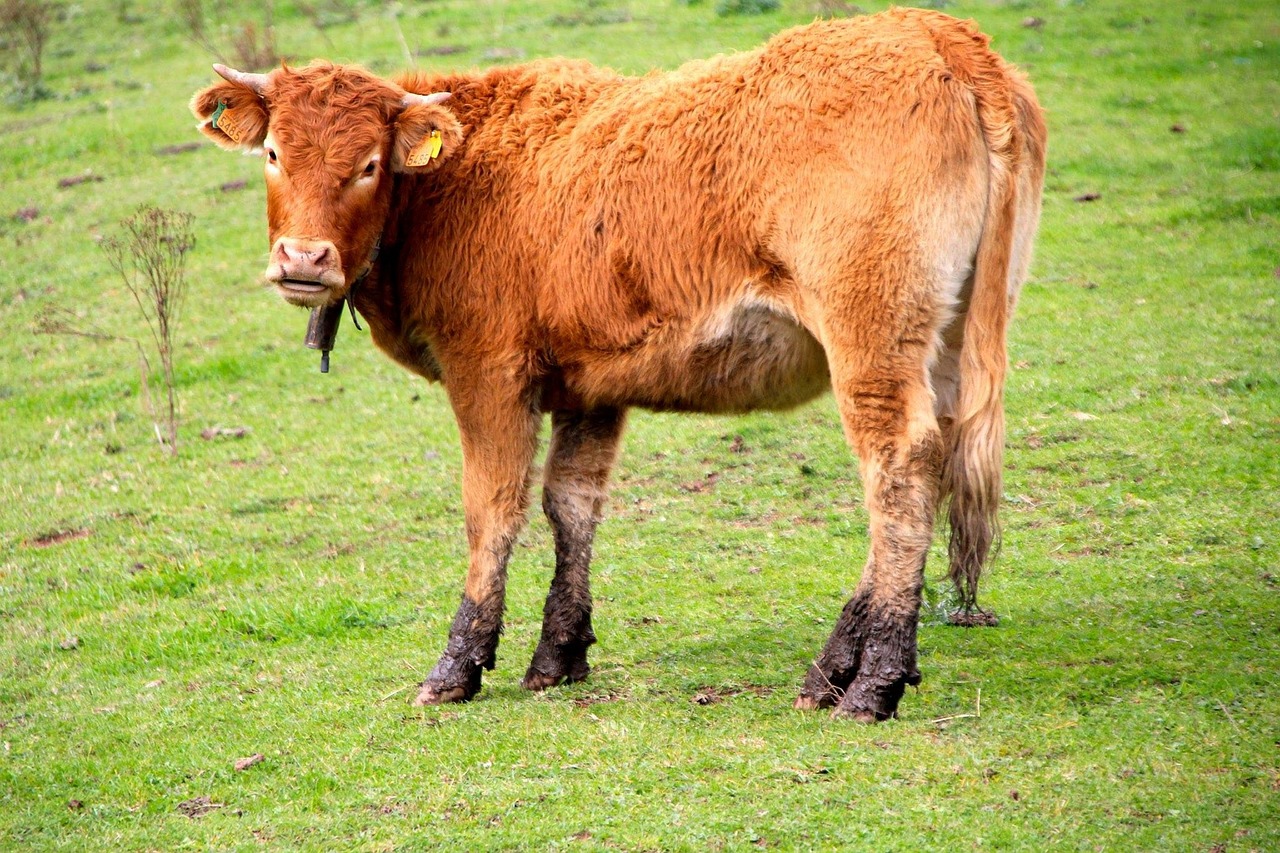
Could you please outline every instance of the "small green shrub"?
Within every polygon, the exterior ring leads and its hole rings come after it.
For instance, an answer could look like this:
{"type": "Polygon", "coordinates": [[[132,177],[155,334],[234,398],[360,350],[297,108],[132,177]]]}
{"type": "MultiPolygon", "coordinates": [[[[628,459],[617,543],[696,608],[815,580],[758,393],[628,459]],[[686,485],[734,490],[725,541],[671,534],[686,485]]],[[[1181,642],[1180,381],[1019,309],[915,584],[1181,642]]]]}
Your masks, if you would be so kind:
{"type": "Polygon", "coordinates": [[[19,103],[52,97],[52,92],[43,86],[43,62],[44,52],[50,33],[51,5],[41,0],[3,0],[0,4],[0,31],[5,35],[0,41],[0,65],[12,81],[9,100],[19,103]]]}
{"type": "Polygon", "coordinates": [[[780,6],[779,0],[718,0],[716,7],[716,14],[721,17],[739,15],[757,15],[777,11],[780,6]]]}

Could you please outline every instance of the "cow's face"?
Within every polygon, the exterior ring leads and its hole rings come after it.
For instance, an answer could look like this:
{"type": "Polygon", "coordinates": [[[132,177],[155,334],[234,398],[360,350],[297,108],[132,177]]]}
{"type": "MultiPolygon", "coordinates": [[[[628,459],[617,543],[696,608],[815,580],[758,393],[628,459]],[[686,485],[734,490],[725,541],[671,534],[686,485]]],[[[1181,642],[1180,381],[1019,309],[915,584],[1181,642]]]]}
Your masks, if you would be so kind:
{"type": "Polygon", "coordinates": [[[290,304],[319,308],[343,298],[373,263],[390,208],[393,173],[433,171],[462,141],[462,128],[454,115],[440,104],[449,94],[413,95],[361,69],[317,63],[299,70],[283,68],[266,75],[241,73],[218,65],[213,68],[226,80],[197,93],[190,104],[203,132],[224,148],[260,151],[264,161],[270,248],[265,277],[290,304]]]}

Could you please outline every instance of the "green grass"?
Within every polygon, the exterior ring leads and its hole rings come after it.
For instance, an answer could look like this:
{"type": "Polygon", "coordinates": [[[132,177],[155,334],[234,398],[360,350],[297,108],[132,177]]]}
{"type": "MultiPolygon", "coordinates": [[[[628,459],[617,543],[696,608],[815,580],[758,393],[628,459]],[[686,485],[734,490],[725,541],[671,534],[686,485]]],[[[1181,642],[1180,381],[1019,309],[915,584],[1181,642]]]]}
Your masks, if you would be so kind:
{"type": "MultiPolygon", "coordinates": [[[[457,437],[442,391],[400,372],[346,325],[327,378],[300,344],[306,320],[254,284],[267,243],[259,163],[213,149],[156,157],[155,148],[197,139],[185,101],[212,76],[172,13],[121,24],[115,3],[67,4],[49,45],[47,84],[58,99],[0,107],[0,766],[0,849],[305,848],[309,849],[712,848],[1275,850],[1280,847],[1280,607],[1280,242],[1280,26],[1271,0],[1214,4],[1125,0],[946,3],[947,11],[977,18],[1000,51],[1028,70],[1049,113],[1052,147],[1038,257],[1012,332],[1004,551],[983,589],[1003,621],[995,630],[948,629],[928,607],[920,634],[923,685],[904,699],[901,720],[868,728],[790,709],[802,676],[855,582],[867,547],[859,484],[828,399],[790,414],[721,419],[636,414],[597,547],[595,671],[588,683],[531,696],[516,686],[535,643],[552,561],[546,522],[535,517],[513,560],[506,637],[480,698],[463,706],[418,711],[405,703],[441,649],[465,569],[457,437]],[[142,331],[94,239],[144,201],[196,214],[190,297],[180,326],[181,458],[170,462],[155,447],[127,348],[30,333],[37,312],[58,303],[125,335],[142,331]],[[224,807],[193,820],[177,804],[201,795],[224,807]],[[200,429],[247,425],[247,438],[201,441],[200,429]],[[58,190],[57,180],[88,170],[105,180],[58,190]],[[266,761],[241,773],[232,763],[258,751],[266,761]],[[680,487],[719,473],[708,492],[680,487]]],[[[405,2],[397,24],[411,50],[457,44],[462,52],[419,60],[427,67],[482,66],[490,48],[579,56],[634,72],[750,45],[812,15],[817,4],[788,0],[773,14],[719,17],[712,2],[405,2]]],[[[317,54],[390,72],[406,63],[391,13],[364,6],[360,22],[316,31],[291,2],[276,7],[280,45],[300,61],[317,54]]],[[[930,565],[930,601],[945,595],[940,545],[930,565]]]]}

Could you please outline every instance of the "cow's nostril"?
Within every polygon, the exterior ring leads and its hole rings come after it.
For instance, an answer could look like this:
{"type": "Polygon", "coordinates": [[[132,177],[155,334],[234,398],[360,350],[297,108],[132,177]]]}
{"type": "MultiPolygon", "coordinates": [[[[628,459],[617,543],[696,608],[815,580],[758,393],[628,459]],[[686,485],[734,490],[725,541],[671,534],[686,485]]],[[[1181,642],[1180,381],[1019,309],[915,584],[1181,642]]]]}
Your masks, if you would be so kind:
{"type": "Polygon", "coordinates": [[[303,279],[317,278],[325,273],[339,269],[340,264],[337,251],[333,244],[327,241],[312,241],[289,238],[280,238],[275,245],[271,254],[272,263],[277,264],[284,276],[303,279]]]}
{"type": "Polygon", "coordinates": [[[283,241],[279,245],[279,260],[288,263],[295,263],[306,259],[307,253],[295,245],[291,245],[289,242],[283,241]]]}

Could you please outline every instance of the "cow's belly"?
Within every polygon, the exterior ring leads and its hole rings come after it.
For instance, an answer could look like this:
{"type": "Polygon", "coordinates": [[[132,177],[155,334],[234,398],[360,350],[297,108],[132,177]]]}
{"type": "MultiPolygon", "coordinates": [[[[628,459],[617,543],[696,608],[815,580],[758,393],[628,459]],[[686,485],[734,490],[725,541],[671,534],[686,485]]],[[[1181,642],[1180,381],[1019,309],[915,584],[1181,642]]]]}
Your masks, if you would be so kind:
{"type": "Polygon", "coordinates": [[[791,408],[815,398],[830,387],[826,354],[817,340],[791,317],[763,301],[745,301],[715,315],[682,322],[663,322],[641,341],[623,350],[596,353],[565,375],[570,390],[590,404],[636,406],[657,410],[711,412],[719,413],[791,408]]]}

